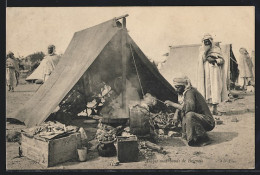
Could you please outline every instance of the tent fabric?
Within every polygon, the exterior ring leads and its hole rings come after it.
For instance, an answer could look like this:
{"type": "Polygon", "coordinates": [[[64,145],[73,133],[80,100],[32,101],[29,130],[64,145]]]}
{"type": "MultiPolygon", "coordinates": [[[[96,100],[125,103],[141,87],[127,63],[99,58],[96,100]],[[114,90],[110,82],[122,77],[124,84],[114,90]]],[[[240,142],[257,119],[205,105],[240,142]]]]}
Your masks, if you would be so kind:
{"type": "Polygon", "coordinates": [[[230,51],[230,60],[231,58],[230,63],[230,79],[234,84],[237,80],[238,82],[239,73],[238,64],[233,52],[232,47],[232,46],[231,44],[230,51]]]}
{"type": "MultiPolygon", "coordinates": [[[[159,71],[147,58],[141,50],[129,35],[128,34],[128,39],[131,44],[137,53],[144,65],[145,64],[149,70],[149,72],[153,73],[153,74],[156,78],[160,80],[167,89],[169,92],[169,94],[174,93],[175,93],[174,89],[172,87],[162,75],[159,71]]],[[[157,92],[161,93],[160,90],[157,89],[157,92]]],[[[155,86],[151,87],[149,88],[155,88],[153,87],[155,86]]]]}
{"type": "Polygon", "coordinates": [[[41,123],[46,120],[46,119],[58,105],[59,103],[76,83],[80,78],[85,71],[93,62],[98,55],[119,29],[117,27],[113,27],[115,21],[111,20],[98,25],[75,33],[60,62],[48,80],[42,85],[34,96],[19,110],[15,112],[8,118],[14,118],[20,121],[25,123],[28,127],[36,125],[41,123]]]}
{"type": "MultiPolygon", "coordinates": [[[[140,89],[138,81],[136,79],[136,73],[133,68],[133,61],[131,56],[130,45],[132,46],[140,76],[145,93],[149,92],[155,95],[158,99],[163,100],[168,99],[177,102],[177,96],[174,90],[158,71],[145,56],[140,49],[126,32],[127,31],[115,26],[114,20],[111,20],[98,25],[75,33],[69,45],[59,63],[50,77],[39,89],[31,99],[20,109],[11,114],[8,118],[14,118],[22,122],[24,122],[27,127],[38,125],[46,120],[59,104],[74,87],[76,85],[82,84],[81,79],[85,90],[90,89],[85,87],[89,84],[89,75],[94,76],[101,81],[107,83],[115,77],[122,75],[122,53],[121,55],[122,46],[121,39],[123,34],[126,34],[127,42],[126,50],[127,58],[127,77],[135,87],[137,87],[140,94],[140,89]]],[[[87,96],[86,92],[83,93],[87,96]]]]}
{"type": "MultiPolygon", "coordinates": [[[[191,45],[184,45],[171,47],[169,55],[166,61],[162,66],[160,70],[160,72],[170,84],[172,84],[172,80],[174,76],[180,72],[184,74],[189,77],[193,86],[196,87],[197,81],[197,63],[199,54],[199,50],[200,44],[195,44],[191,45]]],[[[236,75],[237,68],[234,62],[229,58],[232,57],[232,45],[230,44],[220,44],[220,45],[223,55],[225,61],[224,65],[224,69],[225,73],[224,78],[226,81],[227,86],[229,86],[229,83],[230,79],[235,77],[234,72],[236,75]]],[[[235,59],[234,54],[232,59],[236,60],[235,59]]]]}

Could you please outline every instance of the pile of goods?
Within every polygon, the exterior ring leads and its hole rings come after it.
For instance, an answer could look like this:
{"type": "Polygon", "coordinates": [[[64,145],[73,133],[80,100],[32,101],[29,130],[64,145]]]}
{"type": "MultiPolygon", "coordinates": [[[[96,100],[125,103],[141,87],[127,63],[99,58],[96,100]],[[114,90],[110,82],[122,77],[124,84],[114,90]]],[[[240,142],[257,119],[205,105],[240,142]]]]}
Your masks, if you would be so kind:
{"type": "Polygon", "coordinates": [[[180,124],[181,124],[179,120],[175,118],[174,117],[174,113],[160,113],[162,112],[155,114],[151,117],[151,122],[154,127],[154,131],[158,136],[159,137],[167,138],[170,137],[180,137],[181,135],[181,128],[180,124]]]}
{"type": "MultiPolygon", "coordinates": [[[[168,136],[170,131],[176,131],[179,130],[179,126],[180,122],[177,118],[177,115],[175,119],[175,113],[171,113],[163,112],[161,111],[157,113],[153,113],[150,111],[150,107],[152,107],[156,105],[158,100],[150,94],[148,92],[144,97],[144,98],[140,103],[136,102],[131,104],[130,111],[131,118],[133,122],[130,121],[130,126],[134,128],[131,129],[133,130],[140,129],[144,130],[149,131],[149,127],[153,129],[153,132],[149,132],[155,134],[154,138],[156,135],[163,136],[163,135],[168,136]],[[148,122],[150,126],[145,126],[148,122]]],[[[179,135],[181,134],[178,134],[174,133],[174,136],[179,135]]],[[[172,132],[169,134],[173,136],[172,132]]]]}
{"type": "Polygon", "coordinates": [[[153,114],[152,119],[154,126],[155,126],[160,129],[168,129],[168,130],[176,128],[178,126],[178,122],[175,118],[174,120],[174,113],[165,113],[159,112],[161,113],[153,114]]]}
{"type": "Polygon", "coordinates": [[[75,126],[66,126],[63,124],[56,121],[47,121],[49,122],[45,122],[38,126],[33,127],[22,130],[23,134],[31,138],[33,137],[42,140],[47,140],[54,139],[66,136],[70,134],[75,133],[79,131],[79,127],[75,126]]]}
{"type": "Polygon", "coordinates": [[[103,124],[101,124],[101,121],[98,126],[99,129],[97,130],[96,135],[97,140],[101,143],[109,143],[114,142],[116,138],[117,128],[115,128],[111,126],[103,124]]]}
{"type": "Polygon", "coordinates": [[[100,121],[102,121],[100,118],[98,126],[98,129],[96,133],[96,139],[101,143],[110,143],[115,141],[116,140],[116,136],[119,136],[125,134],[125,136],[132,135],[128,132],[130,131],[129,127],[123,127],[122,125],[115,127],[113,127],[109,125],[104,124],[100,121]]]}
{"type": "Polygon", "coordinates": [[[116,140],[116,136],[120,134],[122,131],[123,127],[121,126],[119,126],[115,128],[111,126],[104,124],[101,123],[101,120],[100,120],[98,125],[98,129],[96,133],[96,139],[98,140],[99,144],[97,145],[97,149],[100,156],[104,157],[108,157],[115,156],[116,154],[116,149],[114,143],[116,140]]]}
{"type": "Polygon", "coordinates": [[[121,132],[121,136],[126,137],[128,137],[134,135],[130,133],[130,127],[126,127],[125,129],[124,127],[122,134],[121,132]]]}
{"type": "Polygon", "coordinates": [[[18,147],[19,152],[19,156],[23,156],[22,155],[39,163],[46,167],[54,166],[60,163],[79,158],[79,160],[83,160],[84,155],[81,149],[87,146],[87,137],[85,132],[83,128],[80,128],[76,126],[67,126],[63,124],[58,122],[49,121],[37,126],[33,127],[22,130],[21,136],[22,136],[21,142],[21,146],[18,147]]]}

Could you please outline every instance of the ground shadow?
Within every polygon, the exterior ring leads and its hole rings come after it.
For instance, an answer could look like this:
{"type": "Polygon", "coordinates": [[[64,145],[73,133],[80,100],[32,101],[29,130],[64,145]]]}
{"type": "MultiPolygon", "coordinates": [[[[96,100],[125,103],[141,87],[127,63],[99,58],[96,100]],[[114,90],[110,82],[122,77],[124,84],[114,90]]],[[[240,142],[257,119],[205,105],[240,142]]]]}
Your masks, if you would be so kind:
{"type": "Polygon", "coordinates": [[[181,147],[186,146],[185,142],[182,138],[181,140],[181,137],[169,137],[171,138],[164,139],[159,142],[158,145],[163,146],[168,146],[177,147],[181,147]]]}
{"type": "Polygon", "coordinates": [[[228,142],[232,140],[239,135],[238,134],[237,132],[209,132],[208,135],[211,141],[211,145],[219,144],[224,142],[228,142]]]}
{"type": "Polygon", "coordinates": [[[244,99],[250,96],[255,96],[255,93],[253,92],[234,92],[236,93],[232,92],[231,93],[230,92],[231,96],[229,94],[229,100],[231,100],[227,102],[230,102],[239,101],[244,99]]]}
{"type": "Polygon", "coordinates": [[[255,113],[255,109],[243,109],[241,110],[237,110],[229,111],[221,112],[222,114],[227,116],[232,115],[241,115],[247,113],[255,113]]]}
{"type": "Polygon", "coordinates": [[[36,92],[38,90],[29,90],[31,91],[27,90],[15,90],[12,92],[9,93],[14,93],[27,92],[36,92]]]}
{"type": "MultiPolygon", "coordinates": [[[[243,98],[243,97],[247,96],[251,96],[256,94],[253,92],[240,92],[238,93],[234,93],[234,95],[238,95],[238,96],[243,98]]],[[[232,92],[232,94],[233,94],[233,93],[232,92]]]]}
{"type": "Polygon", "coordinates": [[[6,122],[10,122],[8,123],[12,124],[25,125],[24,123],[14,118],[8,118],[8,115],[6,118],[6,122]]]}

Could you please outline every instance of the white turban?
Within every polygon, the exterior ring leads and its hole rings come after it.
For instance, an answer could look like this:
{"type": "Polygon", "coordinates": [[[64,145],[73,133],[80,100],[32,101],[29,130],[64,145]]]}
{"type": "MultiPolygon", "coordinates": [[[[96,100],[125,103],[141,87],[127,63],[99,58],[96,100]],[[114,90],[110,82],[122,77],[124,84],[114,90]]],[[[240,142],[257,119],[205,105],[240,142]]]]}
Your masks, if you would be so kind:
{"type": "Polygon", "coordinates": [[[209,34],[208,33],[204,35],[202,39],[202,42],[207,39],[211,41],[212,42],[213,41],[213,37],[209,34]]]}
{"type": "Polygon", "coordinates": [[[191,87],[191,82],[189,78],[185,75],[179,75],[177,76],[173,79],[173,82],[174,86],[179,85],[184,85],[186,90],[187,88],[191,87]]]}

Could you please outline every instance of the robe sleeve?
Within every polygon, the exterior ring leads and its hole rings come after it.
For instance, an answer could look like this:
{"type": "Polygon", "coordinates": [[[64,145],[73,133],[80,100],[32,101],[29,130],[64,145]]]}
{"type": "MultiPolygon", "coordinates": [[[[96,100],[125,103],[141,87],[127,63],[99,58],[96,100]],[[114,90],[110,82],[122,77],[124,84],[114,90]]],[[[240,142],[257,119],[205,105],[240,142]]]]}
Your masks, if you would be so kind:
{"type": "Polygon", "coordinates": [[[15,59],[14,62],[14,67],[16,72],[19,73],[19,65],[17,61],[15,59]]]}
{"type": "Polygon", "coordinates": [[[216,61],[218,65],[223,65],[224,63],[224,61],[221,49],[219,46],[215,45],[216,46],[212,47],[212,49],[209,55],[209,56],[213,57],[216,61]]]}
{"type": "Polygon", "coordinates": [[[185,114],[189,112],[195,112],[195,97],[193,93],[191,92],[193,91],[187,91],[184,98],[184,103],[183,110],[185,114]]]}
{"type": "Polygon", "coordinates": [[[203,63],[207,61],[206,58],[205,52],[202,46],[200,46],[199,51],[199,58],[203,60],[203,63]]]}

